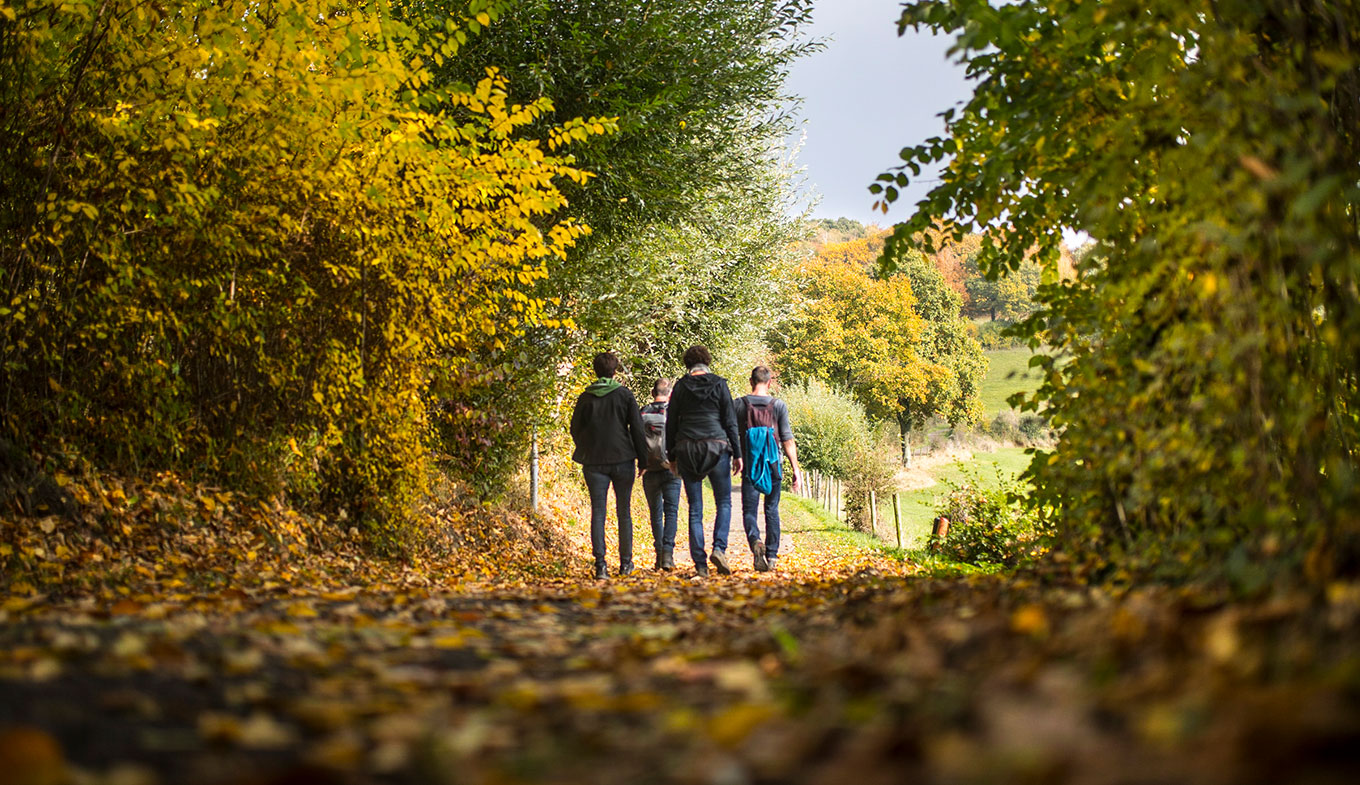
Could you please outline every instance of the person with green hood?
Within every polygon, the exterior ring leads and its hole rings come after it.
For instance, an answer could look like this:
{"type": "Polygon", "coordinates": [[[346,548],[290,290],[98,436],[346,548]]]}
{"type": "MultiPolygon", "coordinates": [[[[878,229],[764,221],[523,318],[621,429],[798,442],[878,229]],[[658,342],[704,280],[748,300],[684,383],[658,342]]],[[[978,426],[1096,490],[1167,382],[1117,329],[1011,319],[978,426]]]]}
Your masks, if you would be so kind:
{"type": "Polygon", "coordinates": [[[569,426],[575,446],[572,459],[581,465],[591,501],[591,533],[595,578],[607,579],[605,527],[609,486],[613,484],[618,524],[619,556],[619,576],[633,572],[632,547],[631,493],[635,477],[642,475],[647,453],[644,428],[634,394],[614,379],[619,365],[619,358],[611,352],[601,352],[594,357],[592,365],[597,378],[578,397],[569,426]]]}

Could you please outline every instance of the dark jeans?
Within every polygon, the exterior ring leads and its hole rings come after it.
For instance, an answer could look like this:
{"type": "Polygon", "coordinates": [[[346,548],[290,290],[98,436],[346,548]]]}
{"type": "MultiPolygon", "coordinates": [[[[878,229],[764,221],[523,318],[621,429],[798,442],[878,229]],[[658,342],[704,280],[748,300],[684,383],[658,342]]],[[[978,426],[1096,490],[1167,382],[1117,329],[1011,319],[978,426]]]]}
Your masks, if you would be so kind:
{"type": "MultiPolygon", "coordinates": [[[[726,551],[731,512],[731,453],[725,453],[707,476],[715,499],[715,513],[713,545],[715,551],[726,551]]],[[[704,565],[706,560],[703,520],[702,479],[694,481],[684,480],[688,510],[690,552],[696,566],[704,565]]]]}
{"type": "Polygon", "coordinates": [[[582,467],[591,502],[591,537],[593,554],[596,566],[604,565],[606,560],[605,523],[607,512],[608,489],[612,482],[614,488],[618,528],[620,567],[632,566],[632,545],[631,494],[635,476],[636,464],[632,461],[614,464],[586,465],[582,467]]]}
{"type": "MultiPolygon", "coordinates": [[[[781,490],[781,479],[775,477],[771,493],[764,495],[764,505],[766,535],[765,542],[766,554],[769,559],[777,556],[780,542],[780,531],[779,502],[781,490]]],[[[750,480],[742,478],[742,508],[744,529],[749,543],[761,539],[758,524],[758,516],[760,509],[760,493],[750,480]]]]}
{"type": "Polygon", "coordinates": [[[648,470],[643,476],[643,489],[649,507],[650,519],[655,547],[658,554],[671,552],[674,548],[678,522],[678,508],[682,482],[679,477],[665,470],[655,471],[648,470]]]}

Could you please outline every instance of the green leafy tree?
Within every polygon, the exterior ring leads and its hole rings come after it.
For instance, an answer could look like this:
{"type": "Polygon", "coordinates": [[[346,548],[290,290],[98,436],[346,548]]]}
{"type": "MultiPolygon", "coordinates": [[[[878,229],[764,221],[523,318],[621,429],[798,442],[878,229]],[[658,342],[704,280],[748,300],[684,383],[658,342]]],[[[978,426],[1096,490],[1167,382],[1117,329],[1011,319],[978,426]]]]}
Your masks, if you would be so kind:
{"type": "Polygon", "coordinates": [[[1002,275],[989,276],[979,268],[977,255],[967,258],[964,266],[965,286],[968,297],[968,314],[974,316],[988,315],[993,320],[1015,321],[1028,316],[1035,308],[1034,299],[1041,281],[1042,274],[1040,266],[1030,261],[1023,262],[1016,271],[1002,275]]]}
{"type": "MultiPolygon", "coordinates": [[[[925,398],[909,408],[909,429],[922,428],[931,417],[942,417],[952,425],[977,423],[983,416],[983,406],[978,394],[979,386],[989,367],[979,342],[970,334],[968,322],[961,317],[961,299],[938,268],[917,250],[911,250],[896,264],[896,274],[907,277],[916,300],[915,310],[924,319],[924,330],[918,348],[921,358],[944,370],[931,375],[925,398]]],[[[904,438],[904,462],[908,461],[910,445],[904,438]]]]}
{"type": "MultiPolygon", "coordinates": [[[[484,399],[446,401],[465,413],[469,427],[448,433],[458,444],[446,466],[486,494],[494,494],[524,454],[532,427],[552,428],[556,405],[595,352],[608,348],[628,359],[637,385],[647,386],[649,375],[678,373],[679,356],[690,342],[705,342],[723,354],[751,341],[772,320],[797,228],[786,203],[787,181],[776,155],[791,124],[782,85],[790,63],[815,46],[796,35],[812,4],[807,0],[751,3],[746,0],[660,0],[641,5],[623,0],[524,0],[487,17],[491,24],[469,38],[457,58],[426,65],[437,84],[471,83],[494,65],[507,76],[511,100],[527,104],[550,95],[556,111],[538,119],[545,127],[567,117],[617,118],[617,132],[573,141],[574,164],[593,173],[590,182],[564,190],[569,203],[561,212],[582,219],[593,231],[568,256],[551,259],[534,292],[561,326],[535,328],[475,357],[476,367],[496,382],[498,406],[484,399]]],[[[405,11],[414,18],[434,18],[461,6],[450,0],[410,4],[405,11]]]]}
{"type": "Polygon", "coordinates": [[[1041,406],[1064,435],[1054,451],[1037,455],[1030,471],[1036,504],[1053,516],[1069,548],[1123,554],[1140,562],[1209,565],[1244,586],[1250,582],[1241,566],[1266,560],[1317,580],[1360,570],[1360,453],[1360,47],[1360,7],[1353,3],[1279,0],[1114,0],[1098,3],[1067,0],[998,5],[979,0],[910,3],[902,13],[901,27],[925,26],[957,36],[953,50],[978,83],[962,110],[945,112],[947,135],[903,150],[904,168],[886,173],[875,186],[888,203],[925,162],[950,158],[941,180],[894,236],[901,243],[939,219],[956,235],[1005,223],[1005,243],[988,234],[977,262],[989,275],[1019,270],[1029,249],[1051,271],[1064,227],[1083,230],[1100,245],[1068,281],[1049,276],[1027,328],[1056,349],[1040,363],[1045,381],[1029,407],[1041,406]]]}
{"type": "MultiPolygon", "coordinates": [[[[527,103],[549,96],[556,113],[544,116],[545,123],[578,117],[617,117],[619,131],[573,146],[577,165],[596,174],[588,187],[567,189],[571,212],[591,226],[598,242],[633,233],[638,223],[673,222],[690,218],[701,201],[719,186],[738,188],[767,172],[764,144],[783,137],[791,122],[781,85],[791,63],[817,45],[797,38],[798,27],[809,20],[811,0],[782,0],[754,3],[743,0],[653,0],[641,6],[630,0],[520,0],[498,14],[491,25],[469,39],[457,58],[429,67],[436,84],[475,83],[489,66],[502,70],[510,84],[511,100],[527,103]]],[[[415,3],[410,13],[426,17],[461,11],[463,0],[415,3]]]]}

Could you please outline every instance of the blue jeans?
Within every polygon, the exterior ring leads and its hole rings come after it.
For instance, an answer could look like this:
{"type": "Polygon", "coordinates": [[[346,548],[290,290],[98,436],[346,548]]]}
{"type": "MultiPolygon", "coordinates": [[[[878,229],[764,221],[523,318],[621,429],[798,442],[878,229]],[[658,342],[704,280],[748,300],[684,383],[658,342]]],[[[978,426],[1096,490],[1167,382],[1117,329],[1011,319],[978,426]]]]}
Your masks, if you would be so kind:
{"type": "MultiPolygon", "coordinates": [[[[765,528],[766,532],[765,545],[767,558],[777,557],[780,540],[780,531],[779,502],[781,490],[781,479],[775,476],[771,493],[764,495],[765,528]]],[[[761,494],[749,479],[742,478],[742,501],[743,525],[748,541],[753,544],[760,539],[760,531],[758,525],[758,518],[761,494]]]]}
{"type": "Polygon", "coordinates": [[[643,476],[643,490],[649,509],[651,526],[657,554],[673,552],[677,530],[679,501],[682,482],[679,477],[665,470],[655,471],[649,470],[643,476]]]}
{"type": "Polygon", "coordinates": [[[636,464],[632,460],[616,464],[586,465],[582,467],[591,502],[591,537],[594,560],[597,567],[606,564],[605,522],[607,513],[608,490],[611,483],[614,487],[618,528],[620,567],[632,566],[632,545],[631,494],[635,476],[636,464]]]}
{"type": "MultiPolygon", "coordinates": [[[[714,551],[726,551],[731,514],[731,454],[723,455],[707,476],[715,499],[715,515],[713,539],[714,551]]],[[[706,559],[703,520],[702,479],[694,481],[684,480],[688,511],[690,553],[696,566],[705,565],[706,559]]]]}

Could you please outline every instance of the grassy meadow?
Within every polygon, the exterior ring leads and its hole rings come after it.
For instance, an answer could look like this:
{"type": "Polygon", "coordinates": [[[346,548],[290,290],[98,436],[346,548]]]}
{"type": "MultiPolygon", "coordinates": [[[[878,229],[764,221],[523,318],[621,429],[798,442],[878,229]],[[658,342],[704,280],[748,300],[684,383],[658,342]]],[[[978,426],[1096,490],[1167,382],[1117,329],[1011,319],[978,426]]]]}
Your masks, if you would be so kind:
{"type": "MultiPolygon", "coordinates": [[[[908,548],[921,545],[930,532],[936,497],[949,491],[949,483],[958,483],[970,474],[975,475],[978,481],[986,487],[995,487],[1003,479],[1015,477],[1029,465],[1030,457],[1019,446],[988,453],[976,453],[971,459],[942,465],[929,471],[938,484],[930,487],[904,493],[899,498],[902,514],[902,527],[903,545],[908,548]]],[[[890,544],[895,544],[891,512],[889,508],[879,522],[880,536],[890,544]]]]}
{"type": "Polygon", "coordinates": [[[1006,398],[1017,392],[1033,392],[1039,385],[1039,369],[1029,367],[1028,363],[1033,354],[1028,346],[984,352],[990,367],[979,388],[979,395],[983,402],[986,420],[990,420],[1003,411],[1010,408],[1006,398]]]}

